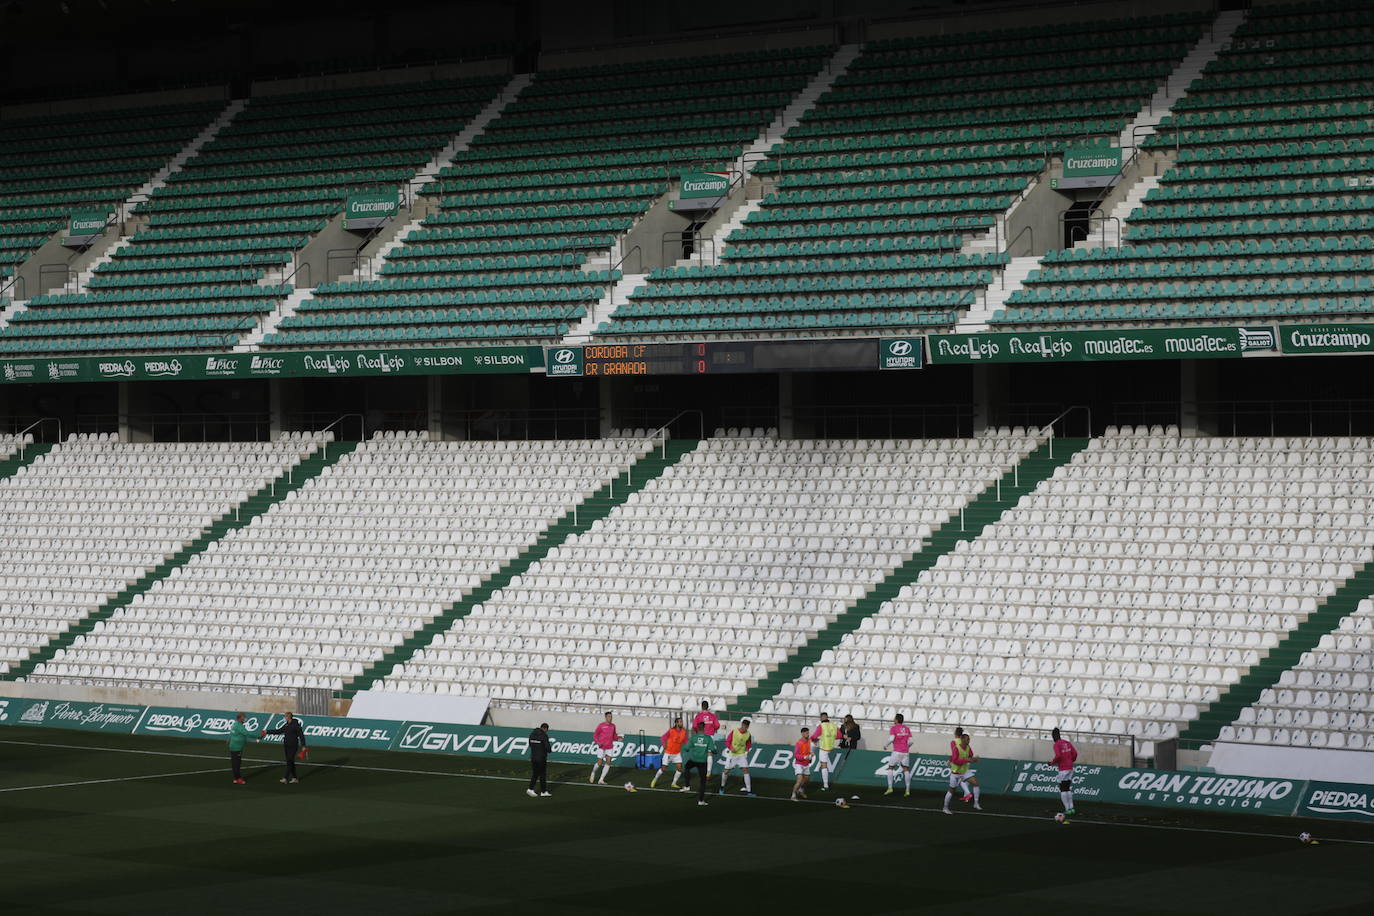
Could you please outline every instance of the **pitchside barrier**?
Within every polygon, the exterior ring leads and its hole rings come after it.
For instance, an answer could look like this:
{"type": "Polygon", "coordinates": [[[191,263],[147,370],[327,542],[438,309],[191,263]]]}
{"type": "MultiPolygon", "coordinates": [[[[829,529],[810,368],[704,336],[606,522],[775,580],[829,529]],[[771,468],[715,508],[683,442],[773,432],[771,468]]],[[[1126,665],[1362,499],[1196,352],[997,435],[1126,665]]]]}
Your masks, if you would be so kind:
{"type": "MultiPolygon", "coordinates": [[[[1315,817],[1374,822],[1374,786],[1370,785],[1103,766],[1078,766],[1073,789],[1080,800],[1186,810],[1231,811],[1268,815],[1315,817]]],[[[528,757],[528,733],[524,729],[425,722],[302,716],[308,743],[314,746],[434,753],[516,761],[528,757]]],[[[0,725],[31,726],[122,734],[225,739],[236,714],[232,711],[0,697],[0,725]]],[[[975,770],[984,792],[1058,799],[1057,772],[1044,761],[982,759],[975,770]]],[[[847,786],[885,786],[885,752],[866,750],[834,753],[836,781],[847,786]]],[[[792,754],[789,746],[765,744],[752,748],[749,765],[756,776],[792,780],[792,754]]],[[[589,732],[552,730],[553,762],[591,764],[595,754],[589,732]]],[[[912,754],[913,787],[939,791],[947,785],[948,765],[939,755],[912,754]]],[[[631,736],[613,747],[616,763],[633,769],[639,753],[661,753],[656,737],[631,736]]],[[[246,726],[252,732],[279,727],[284,716],[273,713],[247,713],[246,726]]],[[[268,736],[263,743],[280,742],[280,736],[268,736]]]]}

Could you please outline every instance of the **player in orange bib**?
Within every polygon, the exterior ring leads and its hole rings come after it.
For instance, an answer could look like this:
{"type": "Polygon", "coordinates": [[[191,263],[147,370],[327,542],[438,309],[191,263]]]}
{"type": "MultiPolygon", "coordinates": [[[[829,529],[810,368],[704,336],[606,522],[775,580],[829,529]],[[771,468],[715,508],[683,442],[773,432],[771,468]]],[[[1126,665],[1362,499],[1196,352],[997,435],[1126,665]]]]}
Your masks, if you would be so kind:
{"type": "Polygon", "coordinates": [[[688,737],[688,733],[683,726],[681,717],[674,719],[672,727],[661,736],[661,740],[663,756],[661,765],[651,780],[650,788],[654,788],[658,780],[665,772],[669,764],[673,764],[676,768],[672,779],[671,787],[677,787],[683,772],[682,749],[688,737]]]}

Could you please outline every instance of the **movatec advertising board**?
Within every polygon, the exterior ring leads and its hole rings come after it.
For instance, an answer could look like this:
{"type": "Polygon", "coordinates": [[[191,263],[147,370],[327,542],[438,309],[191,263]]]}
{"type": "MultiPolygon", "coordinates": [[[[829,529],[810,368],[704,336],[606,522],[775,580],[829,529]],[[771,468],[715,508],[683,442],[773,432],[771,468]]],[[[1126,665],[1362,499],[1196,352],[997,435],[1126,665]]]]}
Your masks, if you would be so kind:
{"type": "Polygon", "coordinates": [[[313,378],[343,378],[398,375],[483,374],[528,372],[543,368],[543,349],[536,346],[500,346],[496,347],[341,350],[208,354],[179,354],[150,357],[84,357],[0,360],[0,381],[11,383],[228,379],[313,378]]]}
{"type": "Polygon", "coordinates": [[[1099,361],[1212,358],[1235,358],[1251,352],[1275,351],[1276,345],[1275,330],[1269,327],[1215,327],[1207,328],[1129,329],[931,335],[928,339],[931,365],[983,363],[1099,361]]]}

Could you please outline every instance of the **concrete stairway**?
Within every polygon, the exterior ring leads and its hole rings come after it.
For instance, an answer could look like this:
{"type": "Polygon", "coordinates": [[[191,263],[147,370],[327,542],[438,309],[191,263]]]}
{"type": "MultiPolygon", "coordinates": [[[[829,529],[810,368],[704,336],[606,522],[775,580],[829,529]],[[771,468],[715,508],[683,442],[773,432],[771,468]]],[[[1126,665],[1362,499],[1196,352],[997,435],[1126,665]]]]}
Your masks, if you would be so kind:
{"type": "Polygon", "coordinates": [[[504,111],[534,79],[533,74],[517,74],[496,97],[469,122],[459,134],[416,173],[410,181],[411,196],[420,192],[424,186],[434,181],[441,170],[449,165],[458,154],[468,149],[473,139],[504,111]]]}
{"type": "Polygon", "coordinates": [[[1142,176],[1131,188],[1126,196],[1109,211],[1107,220],[1094,220],[1090,226],[1088,237],[1074,244],[1075,249],[1115,248],[1120,246],[1127,219],[1134,210],[1140,206],[1145,196],[1161,182],[1158,176],[1142,176]]]}
{"type": "Polygon", "coordinates": [[[1246,18],[1246,12],[1241,10],[1222,11],[1217,17],[1210,34],[1204,35],[1183,59],[1136,117],[1126,125],[1119,138],[1119,145],[1123,148],[1134,147],[1155,132],[1155,128],[1172,110],[1173,105],[1186,93],[1189,86],[1200,76],[1203,69],[1217,57],[1217,52],[1228,44],[1233,34],[1246,18]]]}
{"type": "Polygon", "coordinates": [[[283,319],[294,314],[299,306],[313,294],[313,289],[300,288],[292,291],[271,313],[260,320],[257,328],[245,336],[233,348],[233,352],[252,352],[258,350],[263,339],[274,331],[283,319]]]}
{"type": "Polygon", "coordinates": [[[742,171],[749,173],[783,136],[790,129],[798,124],[803,114],[812,108],[823,94],[831,88],[836,80],[860,53],[861,46],[857,44],[847,44],[840,46],[824,68],[798,94],[773,122],[767,126],[753,142],[745,147],[740,166],[742,171]]]}
{"type": "Polygon", "coordinates": [[[1040,257],[1035,255],[1010,259],[999,278],[994,280],[987,290],[983,302],[969,308],[966,314],[957,322],[955,330],[960,333],[983,333],[989,330],[989,320],[1001,311],[1012,294],[1021,289],[1027,277],[1040,263],[1040,257]]]}

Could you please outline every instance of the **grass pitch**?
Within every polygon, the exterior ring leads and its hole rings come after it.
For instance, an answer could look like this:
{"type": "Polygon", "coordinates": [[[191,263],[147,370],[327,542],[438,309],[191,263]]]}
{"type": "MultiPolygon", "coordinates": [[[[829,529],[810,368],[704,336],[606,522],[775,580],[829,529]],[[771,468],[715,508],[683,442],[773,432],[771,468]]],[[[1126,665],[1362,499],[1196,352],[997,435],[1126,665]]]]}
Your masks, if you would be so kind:
{"type": "Polygon", "coordinates": [[[231,786],[222,743],[10,728],[0,733],[0,898],[11,912],[53,914],[205,914],[658,913],[724,906],[738,893],[748,913],[825,909],[847,913],[1039,913],[1070,908],[1082,914],[1374,913],[1374,831],[1364,825],[1236,815],[1160,813],[1144,808],[1086,806],[1068,827],[1053,823],[1054,806],[1041,800],[987,796],[982,815],[959,806],[954,816],[940,815],[938,794],[917,791],[909,800],[864,787],[851,810],[835,809],[832,793],[812,792],[815,803],[789,803],[784,783],[757,781],[758,799],[711,794],[709,807],[697,808],[694,796],[619,788],[628,779],[647,787],[648,774],[629,770],[612,775],[613,788],[587,785],[587,767],[551,767],[553,799],[527,798],[524,767],[438,755],[316,749],[296,785],[283,786],[277,747],[252,747],[247,787],[231,786]],[[1305,848],[1294,839],[1302,829],[1316,834],[1322,844],[1305,848]]]}

